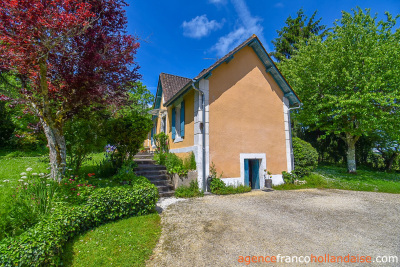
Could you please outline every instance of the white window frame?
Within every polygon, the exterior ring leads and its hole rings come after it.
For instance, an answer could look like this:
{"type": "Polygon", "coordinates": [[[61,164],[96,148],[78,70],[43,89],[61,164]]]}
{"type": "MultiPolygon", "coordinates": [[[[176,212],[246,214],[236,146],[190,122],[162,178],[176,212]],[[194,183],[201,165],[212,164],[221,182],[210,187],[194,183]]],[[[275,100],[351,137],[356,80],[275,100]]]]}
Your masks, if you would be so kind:
{"type": "Polygon", "coordinates": [[[174,143],[182,142],[183,140],[183,139],[180,134],[181,130],[180,123],[181,123],[180,119],[181,107],[181,102],[180,104],[175,106],[175,136],[174,143]]]}

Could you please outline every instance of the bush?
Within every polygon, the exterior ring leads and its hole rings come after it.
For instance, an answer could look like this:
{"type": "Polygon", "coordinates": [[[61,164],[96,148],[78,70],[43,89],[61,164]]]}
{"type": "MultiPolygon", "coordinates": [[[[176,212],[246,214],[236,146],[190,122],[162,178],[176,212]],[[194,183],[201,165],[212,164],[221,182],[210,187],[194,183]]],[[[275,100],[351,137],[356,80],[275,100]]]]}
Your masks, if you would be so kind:
{"type": "Polygon", "coordinates": [[[38,266],[59,265],[63,246],[68,239],[84,231],[104,223],[126,217],[131,216],[148,214],[155,211],[155,207],[158,197],[158,193],[157,188],[153,185],[137,185],[130,187],[125,187],[103,188],[95,190],[85,205],[71,207],[60,205],[46,218],[16,238],[8,238],[3,240],[0,244],[0,266],[38,266]]]}
{"type": "Polygon", "coordinates": [[[107,131],[109,134],[108,136],[109,144],[116,148],[111,155],[112,162],[114,163],[117,168],[121,167],[124,162],[130,160],[139,150],[147,136],[153,125],[152,121],[148,118],[141,115],[137,113],[132,113],[113,119],[108,122],[107,131]]]}
{"type": "Polygon", "coordinates": [[[169,139],[168,135],[163,132],[160,132],[160,133],[153,136],[154,142],[156,146],[157,150],[155,151],[158,153],[169,153],[169,148],[168,139],[169,139]]]}
{"type": "Polygon", "coordinates": [[[204,192],[198,188],[198,183],[194,180],[190,182],[190,186],[179,186],[175,191],[175,195],[176,197],[187,198],[198,197],[202,197],[204,196],[204,192]]]}
{"type": "Polygon", "coordinates": [[[283,179],[285,183],[289,184],[293,184],[296,179],[296,174],[292,173],[289,173],[285,171],[283,171],[282,174],[283,179]]]}
{"type": "Polygon", "coordinates": [[[294,162],[295,168],[293,172],[300,178],[310,174],[318,165],[318,154],[315,148],[312,147],[310,143],[309,143],[296,137],[293,140],[293,144],[294,162]]]}
{"type": "Polygon", "coordinates": [[[95,152],[101,151],[106,144],[105,134],[103,132],[106,121],[98,112],[93,113],[84,114],[67,121],[64,127],[68,164],[77,174],[83,162],[89,159],[89,154],[95,152]]]}
{"type": "Polygon", "coordinates": [[[235,186],[231,185],[227,186],[221,179],[223,174],[218,175],[215,166],[216,165],[212,162],[210,169],[210,187],[211,193],[221,195],[243,193],[251,191],[251,187],[245,185],[241,185],[235,186]]]}

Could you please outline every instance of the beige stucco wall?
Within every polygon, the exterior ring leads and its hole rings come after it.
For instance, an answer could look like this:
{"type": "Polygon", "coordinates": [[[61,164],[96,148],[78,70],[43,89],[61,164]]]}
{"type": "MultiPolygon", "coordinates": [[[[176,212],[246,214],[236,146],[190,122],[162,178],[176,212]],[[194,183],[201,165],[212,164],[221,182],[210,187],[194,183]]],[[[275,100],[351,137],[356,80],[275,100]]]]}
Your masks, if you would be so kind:
{"type": "Polygon", "coordinates": [[[167,130],[169,138],[170,149],[173,149],[186,147],[190,147],[194,145],[194,90],[190,90],[189,92],[184,95],[183,99],[185,102],[185,135],[183,141],[175,143],[172,139],[172,106],[168,107],[168,119],[167,126],[168,124],[167,130]]]}
{"type": "Polygon", "coordinates": [[[214,163],[218,173],[223,172],[223,177],[240,177],[240,153],[265,153],[267,169],[275,175],[287,170],[286,149],[283,104],[283,93],[270,74],[266,74],[264,66],[251,47],[246,47],[236,53],[230,63],[223,63],[213,71],[209,81],[209,128],[210,164],[214,163]]]}

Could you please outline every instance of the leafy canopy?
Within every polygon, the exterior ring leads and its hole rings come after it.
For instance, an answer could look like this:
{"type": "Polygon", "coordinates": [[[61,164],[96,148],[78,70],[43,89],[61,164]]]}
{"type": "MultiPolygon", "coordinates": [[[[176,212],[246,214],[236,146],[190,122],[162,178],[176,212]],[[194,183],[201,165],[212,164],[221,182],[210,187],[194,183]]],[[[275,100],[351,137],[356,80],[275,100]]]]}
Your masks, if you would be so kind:
{"type": "Polygon", "coordinates": [[[400,103],[398,98],[400,94],[400,31],[394,28],[398,17],[394,18],[386,12],[386,20],[377,21],[376,14],[373,18],[368,9],[364,12],[358,8],[349,13],[343,11],[341,21],[335,22],[334,27],[325,40],[318,36],[311,37],[307,45],[303,44],[290,60],[285,60],[278,66],[303,101],[303,107],[297,118],[305,125],[331,133],[339,135],[346,141],[347,145],[353,146],[360,136],[369,134],[383,128],[386,132],[399,132],[399,113],[400,103]]]}
{"type": "Polygon", "coordinates": [[[277,30],[279,37],[272,41],[272,42],[275,47],[275,52],[271,52],[271,55],[275,57],[279,61],[286,59],[290,59],[293,54],[297,50],[300,43],[305,41],[314,35],[324,36],[326,33],[325,28],[327,27],[324,25],[319,25],[322,17],[315,21],[316,11],[313,14],[309,19],[304,13],[303,9],[300,9],[297,13],[297,17],[293,18],[290,15],[285,22],[286,24],[281,30],[277,30]]]}

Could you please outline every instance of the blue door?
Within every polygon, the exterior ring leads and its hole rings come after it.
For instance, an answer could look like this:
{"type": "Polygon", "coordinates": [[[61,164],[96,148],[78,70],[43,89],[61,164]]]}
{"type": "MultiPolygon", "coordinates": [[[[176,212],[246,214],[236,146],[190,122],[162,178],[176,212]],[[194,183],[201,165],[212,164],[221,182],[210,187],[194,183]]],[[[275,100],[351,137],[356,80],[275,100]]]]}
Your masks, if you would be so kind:
{"type": "Polygon", "coordinates": [[[252,188],[253,189],[260,189],[260,185],[259,172],[260,163],[258,159],[255,159],[250,161],[250,164],[252,168],[252,173],[251,177],[252,183],[251,182],[252,188]]]}
{"type": "Polygon", "coordinates": [[[244,159],[244,167],[245,171],[244,184],[251,187],[253,189],[260,189],[260,181],[259,174],[260,160],[258,159],[244,159]]]}
{"type": "Polygon", "coordinates": [[[250,173],[249,168],[249,161],[248,159],[244,159],[244,164],[245,174],[244,181],[244,185],[249,186],[249,179],[250,175],[249,171],[250,173]]]}

